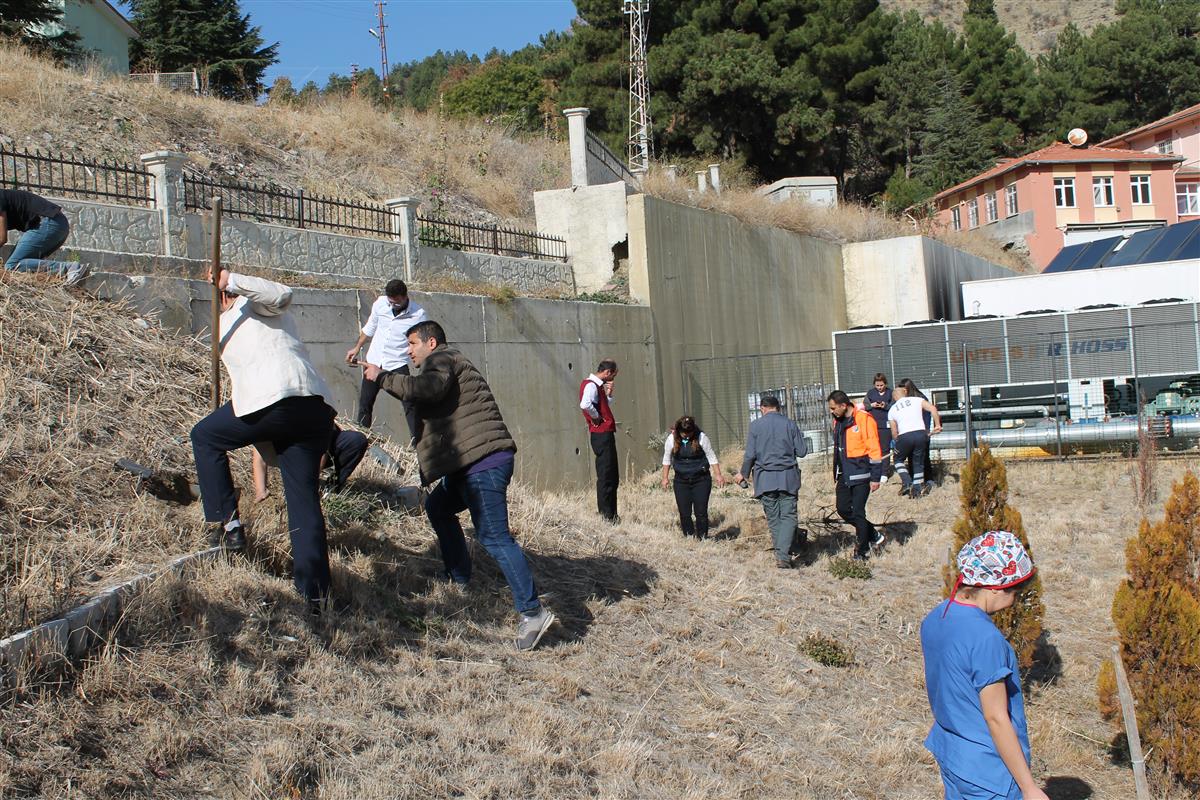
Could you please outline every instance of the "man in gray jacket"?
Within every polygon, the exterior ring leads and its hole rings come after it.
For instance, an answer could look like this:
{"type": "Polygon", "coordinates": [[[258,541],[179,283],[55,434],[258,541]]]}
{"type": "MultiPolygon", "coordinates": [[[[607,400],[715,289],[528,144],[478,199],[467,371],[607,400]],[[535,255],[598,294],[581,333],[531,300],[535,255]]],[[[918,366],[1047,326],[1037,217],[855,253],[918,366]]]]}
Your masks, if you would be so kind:
{"type": "Polygon", "coordinates": [[[792,568],[792,551],[797,525],[797,496],[800,486],[800,471],[796,461],[808,454],[807,444],[796,423],[779,412],[780,406],[778,399],[771,395],[763,395],[760,400],[761,417],[750,423],[742,468],[734,480],[743,483],[746,476],[752,476],[754,494],[762,504],[773,540],[777,567],[792,568]]]}
{"type": "Polygon", "coordinates": [[[406,332],[411,359],[419,374],[384,373],[380,367],[370,364],[365,367],[365,380],[381,382],[381,388],[414,405],[417,417],[414,438],[423,486],[438,482],[425,501],[425,511],[438,539],[447,579],[464,586],[471,577],[471,558],[457,514],[469,510],[477,540],[496,561],[508,583],[520,618],[515,642],[518,650],[534,649],[556,616],[542,605],[526,556],[510,534],[506,491],[513,475],[516,446],[505,424],[493,394],[481,373],[461,352],[445,343],[445,332],[438,323],[429,319],[416,324],[406,332]]]}

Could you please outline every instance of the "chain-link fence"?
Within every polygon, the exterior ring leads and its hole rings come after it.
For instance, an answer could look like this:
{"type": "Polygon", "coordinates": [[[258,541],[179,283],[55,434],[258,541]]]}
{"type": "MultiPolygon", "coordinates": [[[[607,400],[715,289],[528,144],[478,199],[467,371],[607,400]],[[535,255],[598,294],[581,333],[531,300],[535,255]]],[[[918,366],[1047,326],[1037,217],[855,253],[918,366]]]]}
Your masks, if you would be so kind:
{"type": "Polygon", "coordinates": [[[1082,450],[1118,449],[1136,435],[1142,419],[1150,418],[1151,433],[1187,447],[1200,426],[1200,314],[1196,303],[1171,302],[1132,308],[1109,308],[1067,313],[1048,312],[1016,317],[853,330],[834,334],[835,349],[685,361],[683,365],[685,401],[718,449],[741,445],[763,393],[779,397],[783,414],[795,419],[817,450],[830,446],[826,396],[837,387],[856,398],[864,395],[881,372],[893,387],[907,377],[940,408],[946,435],[935,441],[935,447],[963,448],[968,435],[996,446],[1029,447],[1063,455],[1082,450]],[[1119,426],[1132,419],[1133,428],[1119,426]]]}

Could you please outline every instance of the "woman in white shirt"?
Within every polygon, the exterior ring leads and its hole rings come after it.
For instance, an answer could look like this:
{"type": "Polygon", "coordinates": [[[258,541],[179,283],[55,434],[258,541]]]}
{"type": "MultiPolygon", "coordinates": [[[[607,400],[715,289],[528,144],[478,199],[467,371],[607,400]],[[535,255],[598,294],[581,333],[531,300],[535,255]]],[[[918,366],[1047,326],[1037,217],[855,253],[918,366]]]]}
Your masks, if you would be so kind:
{"type": "Polygon", "coordinates": [[[685,415],[676,421],[664,444],[662,489],[668,488],[670,471],[674,467],[674,492],[684,537],[706,538],[709,526],[708,505],[714,479],[719,487],[726,485],[716,455],[707,436],[698,427],[693,417],[685,415]]]}
{"type": "Polygon", "coordinates": [[[193,426],[191,437],[206,521],[216,523],[212,543],[234,553],[245,549],[245,538],[227,455],[229,451],[253,445],[270,461],[276,457],[281,470],[293,556],[293,581],[314,612],[329,591],[329,566],[325,526],[318,489],[321,457],[331,442],[335,412],[325,401],[332,396],[320,374],[316,371],[289,315],[285,313],[293,298],[290,287],[263,279],[222,271],[220,277],[222,312],[219,323],[221,357],[232,381],[232,399],[193,426]]]}

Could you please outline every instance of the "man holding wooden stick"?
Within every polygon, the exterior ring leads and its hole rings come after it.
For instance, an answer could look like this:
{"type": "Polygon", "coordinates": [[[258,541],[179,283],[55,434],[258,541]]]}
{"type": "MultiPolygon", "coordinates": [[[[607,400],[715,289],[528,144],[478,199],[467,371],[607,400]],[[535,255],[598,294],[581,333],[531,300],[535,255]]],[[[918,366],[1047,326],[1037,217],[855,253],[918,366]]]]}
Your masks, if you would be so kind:
{"type": "Polygon", "coordinates": [[[245,549],[245,537],[227,457],[227,452],[254,444],[269,461],[276,456],[282,475],[292,549],[294,583],[316,613],[328,592],[330,578],[325,522],[320,505],[319,478],[321,458],[331,440],[335,413],[325,400],[332,395],[314,366],[287,310],[292,300],[292,289],[275,282],[220,270],[215,283],[221,310],[218,326],[220,356],[231,378],[232,398],[195,425],[191,435],[206,521],[218,524],[213,533],[214,543],[233,553],[245,549]]]}

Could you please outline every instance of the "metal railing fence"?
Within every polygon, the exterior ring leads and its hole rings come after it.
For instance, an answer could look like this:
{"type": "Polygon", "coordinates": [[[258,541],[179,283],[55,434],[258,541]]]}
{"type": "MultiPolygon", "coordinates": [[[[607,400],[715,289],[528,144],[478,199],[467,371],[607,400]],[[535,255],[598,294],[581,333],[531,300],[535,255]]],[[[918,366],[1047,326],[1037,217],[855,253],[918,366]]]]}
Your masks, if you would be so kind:
{"type": "Polygon", "coordinates": [[[588,130],[585,139],[586,151],[589,157],[593,159],[606,171],[610,173],[613,179],[623,181],[636,190],[640,190],[640,180],[629,168],[623,160],[619,157],[601,140],[588,130]]]}
{"type": "Polygon", "coordinates": [[[143,167],[109,161],[64,156],[36,150],[32,152],[0,147],[0,184],[5,188],[27,190],[54,195],[87,199],[120,200],[127,203],[149,207],[154,205],[154,183],[151,173],[143,167]]]}
{"type": "MultiPolygon", "coordinates": [[[[875,373],[884,373],[893,387],[908,377],[939,406],[947,431],[1008,429],[1048,426],[1084,425],[1122,419],[1200,415],[1200,307],[1192,306],[1191,319],[1170,319],[1138,325],[1097,325],[1091,328],[1013,336],[922,340],[919,335],[886,344],[776,354],[684,360],[684,403],[719,449],[742,444],[750,421],[758,416],[757,403],[762,394],[772,393],[781,400],[781,411],[798,422],[816,449],[830,446],[826,396],[838,387],[857,400],[871,388],[875,373]]],[[[1059,435],[1056,452],[1070,452],[1059,435]]],[[[1154,425],[1153,433],[1170,432],[1170,426],[1154,425]]]]}
{"type": "Polygon", "coordinates": [[[562,238],[530,231],[492,225],[485,225],[458,221],[446,217],[418,215],[417,219],[419,243],[424,246],[542,260],[567,261],[566,241],[562,238]]]}
{"type": "Polygon", "coordinates": [[[366,202],[348,201],[294,190],[248,183],[218,181],[186,172],[184,178],[185,209],[191,211],[208,210],[213,195],[222,196],[223,212],[230,216],[306,229],[313,228],[391,238],[395,233],[395,214],[385,206],[366,202]]]}

